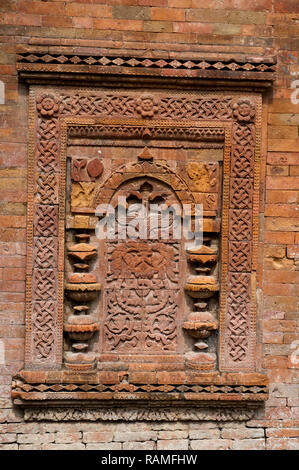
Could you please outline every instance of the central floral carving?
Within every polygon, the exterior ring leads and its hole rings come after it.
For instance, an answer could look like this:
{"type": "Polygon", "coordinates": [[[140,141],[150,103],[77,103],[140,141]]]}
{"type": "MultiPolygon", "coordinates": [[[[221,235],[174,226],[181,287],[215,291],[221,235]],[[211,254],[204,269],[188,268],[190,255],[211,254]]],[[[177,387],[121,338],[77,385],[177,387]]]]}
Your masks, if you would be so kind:
{"type": "Polygon", "coordinates": [[[118,350],[126,352],[132,351],[139,352],[146,350],[151,351],[176,350],[177,344],[177,302],[179,278],[178,273],[178,266],[179,248],[177,244],[169,243],[130,241],[126,243],[108,243],[108,270],[106,289],[106,295],[107,315],[105,323],[105,339],[106,349],[113,351],[118,350]]]}
{"type": "Polygon", "coordinates": [[[233,114],[236,119],[240,122],[245,122],[243,123],[249,122],[253,120],[255,116],[255,108],[251,101],[247,99],[239,99],[238,102],[233,105],[233,114]]]}
{"type": "Polygon", "coordinates": [[[178,281],[175,277],[175,260],[173,246],[162,243],[151,243],[131,241],[127,243],[120,243],[112,253],[110,259],[111,277],[120,279],[128,276],[140,279],[144,278],[151,279],[155,278],[160,279],[167,277],[174,281],[178,281]]]}
{"type": "Polygon", "coordinates": [[[138,114],[145,118],[148,117],[152,117],[158,112],[159,108],[156,98],[151,95],[146,94],[141,96],[137,99],[137,106],[136,111],[137,109],[138,114]]]}
{"type": "Polygon", "coordinates": [[[57,114],[59,110],[59,106],[57,100],[54,96],[49,94],[50,95],[43,95],[37,98],[37,106],[36,104],[37,109],[43,117],[47,117],[50,118],[57,114]]]}

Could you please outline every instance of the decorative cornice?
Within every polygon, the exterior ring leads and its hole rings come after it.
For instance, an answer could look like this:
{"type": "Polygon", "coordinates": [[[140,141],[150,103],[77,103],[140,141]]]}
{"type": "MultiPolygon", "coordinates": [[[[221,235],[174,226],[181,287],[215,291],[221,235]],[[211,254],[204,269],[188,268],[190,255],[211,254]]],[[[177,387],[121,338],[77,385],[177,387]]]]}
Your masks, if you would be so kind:
{"type": "Polygon", "coordinates": [[[205,140],[220,141],[224,140],[225,132],[223,128],[207,128],[189,127],[185,128],[173,126],[164,127],[157,125],[135,125],[137,126],[126,124],[110,125],[72,125],[68,127],[68,136],[74,138],[82,137],[87,138],[103,137],[110,138],[117,136],[119,138],[142,138],[165,139],[170,139],[194,141],[205,140]]]}
{"type": "Polygon", "coordinates": [[[160,384],[154,383],[129,383],[125,382],[111,383],[102,383],[95,373],[92,377],[87,375],[85,381],[67,380],[63,381],[64,372],[55,373],[59,381],[42,380],[46,373],[35,371],[24,371],[18,376],[14,377],[12,384],[12,396],[16,403],[26,406],[38,405],[47,407],[53,403],[66,403],[74,405],[82,400],[100,404],[106,403],[106,407],[110,407],[112,399],[115,405],[134,400],[136,406],[145,402],[154,404],[155,407],[163,408],[172,405],[187,408],[194,402],[233,403],[248,402],[254,403],[265,401],[268,396],[268,389],[266,377],[260,374],[248,375],[249,384],[244,375],[238,376],[234,375],[234,381],[224,377],[208,383],[204,380],[197,383],[160,384]]]}
{"type": "MultiPolygon", "coordinates": [[[[248,57],[244,56],[228,57],[215,56],[195,59],[144,58],[138,57],[93,55],[69,53],[59,53],[37,52],[33,49],[29,51],[17,53],[17,70],[23,79],[31,83],[55,83],[59,77],[60,81],[74,82],[87,73],[93,82],[103,81],[103,75],[118,76],[123,75],[127,76],[126,85],[136,77],[143,76],[149,79],[160,77],[167,78],[169,82],[174,78],[187,79],[188,82],[211,79],[215,87],[215,80],[239,81],[243,82],[250,81],[256,82],[263,86],[269,86],[275,80],[276,66],[276,57],[248,57]]],[[[233,86],[228,82],[226,86],[233,86]]],[[[240,87],[246,85],[238,83],[240,87]]]]}

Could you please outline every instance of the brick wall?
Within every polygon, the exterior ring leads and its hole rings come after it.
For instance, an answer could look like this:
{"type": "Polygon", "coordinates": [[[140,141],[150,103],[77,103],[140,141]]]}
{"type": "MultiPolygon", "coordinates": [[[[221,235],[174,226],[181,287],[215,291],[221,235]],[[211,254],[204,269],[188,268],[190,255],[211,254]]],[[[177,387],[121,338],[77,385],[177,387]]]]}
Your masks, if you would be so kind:
{"type": "Polygon", "coordinates": [[[0,449],[82,449],[299,449],[299,368],[290,357],[299,342],[298,319],[299,267],[298,257],[299,239],[299,141],[298,137],[299,105],[291,103],[292,82],[297,79],[299,40],[299,3],[295,0],[102,0],[68,0],[56,1],[7,0],[0,2],[0,79],[5,83],[5,103],[0,106],[0,336],[5,347],[5,365],[0,365],[0,449]],[[263,146],[266,163],[262,177],[264,191],[261,207],[261,226],[260,273],[258,286],[259,312],[259,340],[263,359],[261,366],[267,372],[271,382],[269,399],[264,410],[260,410],[253,420],[243,423],[24,423],[21,412],[11,408],[10,393],[11,376],[22,368],[24,333],[26,196],[27,124],[27,88],[18,82],[15,66],[15,52],[18,44],[48,45],[50,52],[58,46],[70,46],[79,52],[84,46],[91,54],[95,47],[105,53],[173,57],[197,57],[208,52],[278,55],[278,77],[272,93],[266,97],[264,125],[269,135],[263,146]]]}

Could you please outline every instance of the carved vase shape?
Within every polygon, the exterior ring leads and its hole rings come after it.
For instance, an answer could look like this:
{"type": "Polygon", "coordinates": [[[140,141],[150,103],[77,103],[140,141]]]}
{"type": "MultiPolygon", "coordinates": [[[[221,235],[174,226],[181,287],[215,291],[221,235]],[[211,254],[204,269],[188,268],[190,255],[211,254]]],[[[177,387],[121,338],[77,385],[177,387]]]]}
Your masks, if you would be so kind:
{"type": "Polygon", "coordinates": [[[203,299],[212,297],[215,293],[219,291],[219,286],[215,278],[211,276],[191,276],[185,286],[185,290],[187,291],[188,295],[194,298],[201,298],[203,299]]]}
{"type": "Polygon", "coordinates": [[[216,321],[213,315],[209,312],[192,312],[189,316],[187,320],[183,323],[183,327],[188,333],[191,336],[198,339],[205,339],[209,337],[212,331],[218,329],[218,321],[216,321]]]}

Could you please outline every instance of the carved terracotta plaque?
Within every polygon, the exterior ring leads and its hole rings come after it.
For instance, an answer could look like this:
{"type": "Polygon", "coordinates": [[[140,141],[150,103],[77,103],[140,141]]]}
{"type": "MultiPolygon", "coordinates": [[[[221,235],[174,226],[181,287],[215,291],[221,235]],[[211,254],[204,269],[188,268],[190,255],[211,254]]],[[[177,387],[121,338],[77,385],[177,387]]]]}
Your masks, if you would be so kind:
{"type": "Polygon", "coordinates": [[[236,91],[224,92],[162,91],[158,89],[138,90],[87,89],[32,86],[30,94],[29,204],[28,221],[27,310],[26,367],[14,384],[14,396],[24,400],[39,400],[39,392],[48,400],[58,400],[63,396],[70,400],[87,399],[97,400],[132,397],[147,400],[159,392],[182,402],[190,400],[262,400],[266,395],[265,378],[256,372],[255,281],[256,270],[261,118],[261,94],[236,91]],[[185,235],[178,238],[175,234],[176,227],[183,228],[183,211],[189,211],[191,227],[197,205],[203,208],[203,243],[199,246],[190,245],[185,235]],[[177,207],[180,215],[173,213],[158,229],[151,226],[151,209],[177,207]],[[112,234],[100,239],[97,231],[100,221],[109,216],[109,211],[113,212],[117,227],[112,234]],[[142,234],[136,224],[136,209],[144,209],[142,234]],[[119,223],[122,208],[127,212],[126,224],[119,223]],[[99,215],[98,206],[106,205],[107,209],[99,215]],[[44,383],[43,388],[37,389],[35,383],[44,383]]]}

